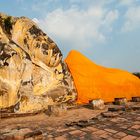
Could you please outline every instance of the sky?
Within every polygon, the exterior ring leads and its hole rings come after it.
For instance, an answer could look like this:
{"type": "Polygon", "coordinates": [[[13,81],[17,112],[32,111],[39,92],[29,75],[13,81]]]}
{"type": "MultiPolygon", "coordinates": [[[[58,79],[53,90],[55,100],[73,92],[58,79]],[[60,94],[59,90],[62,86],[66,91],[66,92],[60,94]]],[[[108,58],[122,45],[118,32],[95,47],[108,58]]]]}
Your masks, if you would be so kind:
{"type": "Polygon", "coordinates": [[[140,72],[140,0],[0,0],[0,12],[3,12],[13,16],[26,16],[30,18],[37,23],[39,27],[51,37],[57,44],[61,50],[64,58],[65,58],[70,50],[78,50],[94,62],[103,66],[122,69],[131,72],[140,72]]]}

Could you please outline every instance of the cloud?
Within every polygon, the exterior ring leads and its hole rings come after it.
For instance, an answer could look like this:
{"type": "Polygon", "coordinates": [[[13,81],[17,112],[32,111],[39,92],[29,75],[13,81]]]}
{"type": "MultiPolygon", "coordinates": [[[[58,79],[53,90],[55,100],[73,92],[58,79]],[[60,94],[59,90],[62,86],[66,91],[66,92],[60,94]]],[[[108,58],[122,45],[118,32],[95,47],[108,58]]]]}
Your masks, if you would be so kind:
{"type": "Polygon", "coordinates": [[[113,26],[112,26],[114,22],[115,21],[119,18],[119,14],[118,10],[112,10],[107,13],[103,22],[104,26],[104,29],[106,26],[106,30],[107,28],[110,32],[111,31],[113,30],[113,26]]]}
{"type": "Polygon", "coordinates": [[[125,20],[124,24],[122,28],[122,31],[125,32],[132,31],[137,29],[140,28],[139,24],[140,26],[140,6],[135,6],[130,8],[129,8],[125,14],[125,17],[124,15],[125,20]]]}
{"type": "Polygon", "coordinates": [[[36,18],[31,19],[37,24],[39,24],[39,20],[36,18]]]}
{"type": "Polygon", "coordinates": [[[104,7],[100,6],[95,6],[89,7],[86,9],[80,9],[76,6],[72,6],[72,7],[66,10],[59,8],[47,14],[45,18],[43,19],[34,19],[35,23],[36,21],[40,26],[42,28],[50,35],[54,38],[56,38],[59,40],[68,44],[71,43],[72,46],[77,47],[88,47],[93,46],[98,43],[103,43],[106,41],[108,33],[112,32],[113,28],[112,24],[118,18],[119,14],[120,13],[116,10],[106,10],[104,7]]]}
{"type": "Polygon", "coordinates": [[[138,71],[140,67],[139,67],[138,63],[139,57],[139,34],[140,29],[139,25],[140,21],[140,0],[66,0],[68,1],[62,0],[52,0],[48,5],[48,1],[41,2],[35,4],[35,9],[40,16],[36,16],[33,20],[56,42],[63,53],[65,57],[71,49],[76,49],[84,54],[88,57],[96,62],[105,66],[117,68],[121,68],[126,69],[130,71],[138,71]]]}

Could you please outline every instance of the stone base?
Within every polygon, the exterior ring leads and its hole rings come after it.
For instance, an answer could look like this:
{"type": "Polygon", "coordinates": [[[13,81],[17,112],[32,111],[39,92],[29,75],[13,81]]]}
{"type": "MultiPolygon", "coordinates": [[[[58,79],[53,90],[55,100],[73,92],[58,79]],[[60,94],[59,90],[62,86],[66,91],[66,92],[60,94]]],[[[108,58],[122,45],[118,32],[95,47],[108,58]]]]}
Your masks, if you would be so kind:
{"type": "Polygon", "coordinates": [[[125,98],[115,98],[115,100],[114,104],[117,105],[126,105],[127,103],[127,99],[125,98]]]}
{"type": "Polygon", "coordinates": [[[132,97],[132,102],[140,102],[140,97],[132,97]]]}
{"type": "Polygon", "coordinates": [[[67,106],[63,104],[59,105],[50,105],[48,106],[48,110],[46,112],[47,115],[50,116],[60,116],[66,114],[67,110],[67,106]]]}
{"type": "Polygon", "coordinates": [[[93,100],[89,103],[92,105],[93,109],[97,110],[101,110],[105,108],[104,101],[100,99],[96,99],[98,100],[93,100]]]}

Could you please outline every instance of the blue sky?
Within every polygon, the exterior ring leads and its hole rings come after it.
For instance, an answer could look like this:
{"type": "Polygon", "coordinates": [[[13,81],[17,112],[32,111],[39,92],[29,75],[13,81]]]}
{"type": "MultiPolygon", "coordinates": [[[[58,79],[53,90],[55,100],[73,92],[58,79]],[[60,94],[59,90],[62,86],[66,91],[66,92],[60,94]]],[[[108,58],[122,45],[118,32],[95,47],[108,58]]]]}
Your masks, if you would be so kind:
{"type": "Polygon", "coordinates": [[[126,70],[132,72],[140,71],[140,8],[140,0],[0,0],[0,11],[15,16],[26,16],[34,20],[58,45],[62,52],[65,57],[69,51],[73,49],[77,50],[81,52],[92,60],[96,63],[109,67],[118,68],[126,70]]]}

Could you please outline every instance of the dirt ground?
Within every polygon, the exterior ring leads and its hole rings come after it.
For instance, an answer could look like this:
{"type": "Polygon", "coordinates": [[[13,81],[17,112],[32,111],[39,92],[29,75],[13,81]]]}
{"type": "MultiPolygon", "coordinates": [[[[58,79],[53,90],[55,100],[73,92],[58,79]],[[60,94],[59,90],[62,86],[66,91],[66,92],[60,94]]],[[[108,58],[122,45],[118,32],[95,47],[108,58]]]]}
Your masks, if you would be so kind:
{"type": "Polygon", "coordinates": [[[102,112],[105,112],[106,110],[107,109],[101,110],[95,110],[84,107],[79,107],[81,108],[71,109],[61,113],[59,116],[55,115],[49,116],[44,113],[38,114],[34,116],[19,117],[6,119],[0,119],[0,129],[3,129],[11,127],[11,128],[22,127],[28,127],[32,128],[41,127],[53,127],[62,126],[66,124],[67,123],[75,121],[83,120],[87,120],[92,118],[98,115],[102,112]]]}

